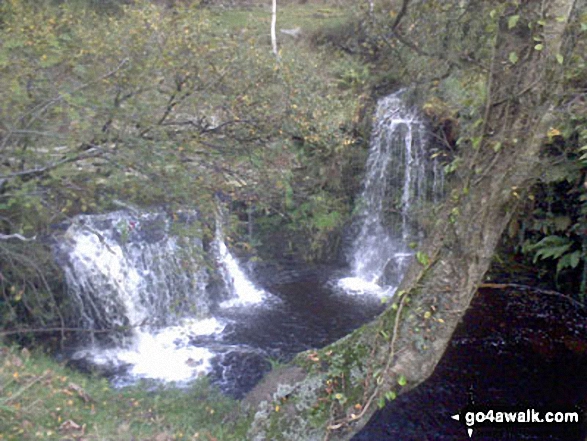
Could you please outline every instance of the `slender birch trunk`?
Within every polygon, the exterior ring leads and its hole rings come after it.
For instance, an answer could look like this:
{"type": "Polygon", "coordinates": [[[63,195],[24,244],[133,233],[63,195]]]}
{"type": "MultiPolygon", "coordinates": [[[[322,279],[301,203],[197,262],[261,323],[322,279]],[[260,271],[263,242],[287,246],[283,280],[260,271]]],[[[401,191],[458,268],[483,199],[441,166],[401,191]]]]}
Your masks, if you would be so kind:
{"type": "Polygon", "coordinates": [[[278,52],[276,34],[276,30],[277,8],[277,0],[272,0],[272,14],[271,29],[271,33],[272,49],[275,56],[278,57],[278,52]]]}

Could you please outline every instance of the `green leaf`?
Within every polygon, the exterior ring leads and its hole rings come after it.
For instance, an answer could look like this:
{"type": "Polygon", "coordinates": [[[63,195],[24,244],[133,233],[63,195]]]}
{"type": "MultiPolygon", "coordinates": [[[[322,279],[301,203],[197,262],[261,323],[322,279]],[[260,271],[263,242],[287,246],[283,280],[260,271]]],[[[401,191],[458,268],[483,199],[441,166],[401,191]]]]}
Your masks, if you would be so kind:
{"type": "Polygon", "coordinates": [[[539,43],[541,44],[536,44],[534,47],[534,49],[538,51],[542,51],[544,47],[543,44],[539,43]]]}
{"type": "Polygon", "coordinates": [[[477,137],[473,137],[471,140],[473,149],[477,150],[480,146],[483,139],[482,135],[477,137]]]}
{"type": "Polygon", "coordinates": [[[553,235],[544,238],[537,243],[527,248],[528,251],[534,251],[535,253],[533,261],[548,259],[550,258],[555,259],[559,258],[569,250],[572,245],[572,243],[569,238],[553,235]]]}
{"type": "Polygon", "coordinates": [[[340,213],[336,211],[333,211],[329,213],[320,213],[315,216],[314,223],[315,227],[321,230],[331,230],[338,225],[342,217],[340,213]]]}
{"type": "Polygon", "coordinates": [[[461,162],[462,162],[461,158],[457,158],[450,163],[444,166],[444,170],[445,174],[449,174],[454,172],[458,169],[461,162]]]}
{"type": "Polygon", "coordinates": [[[429,264],[429,258],[426,253],[422,252],[423,251],[418,251],[416,254],[416,258],[419,263],[424,266],[428,266],[429,264]]]}
{"type": "Polygon", "coordinates": [[[392,391],[389,391],[385,393],[385,397],[388,401],[392,401],[396,399],[397,397],[397,396],[396,392],[392,391]]]}
{"type": "Polygon", "coordinates": [[[559,54],[556,55],[556,59],[558,63],[562,65],[564,61],[564,56],[559,53],[559,54]]]}
{"type": "Polygon", "coordinates": [[[400,375],[397,381],[399,385],[403,387],[404,386],[407,384],[407,380],[405,376],[404,375],[400,375]]]}
{"type": "Polygon", "coordinates": [[[555,231],[563,232],[567,230],[572,223],[572,219],[568,216],[558,216],[553,219],[553,220],[555,231]]]}
{"type": "Polygon", "coordinates": [[[566,268],[576,268],[580,262],[581,256],[581,252],[578,250],[571,253],[566,254],[560,258],[557,264],[557,268],[556,270],[557,274],[562,270],[566,268]]]}
{"type": "Polygon", "coordinates": [[[519,58],[518,57],[517,53],[515,51],[511,51],[509,55],[509,60],[512,64],[516,64],[519,58]]]}
{"type": "Polygon", "coordinates": [[[508,29],[511,29],[515,27],[519,20],[520,16],[518,15],[513,15],[508,18],[508,29]]]}
{"type": "Polygon", "coordinates": [[[500,151],[502,147],[502,143],[498,141],[498,142],[494,144],[493,149],[495,152],[499,152],[500,151]]]}
{"type": "Polygon", "coordinates": [[[484,119],[482,118],[477,119],[473,124],[474,129],[475,128],[481,126],[484,121],[484,119]]]}

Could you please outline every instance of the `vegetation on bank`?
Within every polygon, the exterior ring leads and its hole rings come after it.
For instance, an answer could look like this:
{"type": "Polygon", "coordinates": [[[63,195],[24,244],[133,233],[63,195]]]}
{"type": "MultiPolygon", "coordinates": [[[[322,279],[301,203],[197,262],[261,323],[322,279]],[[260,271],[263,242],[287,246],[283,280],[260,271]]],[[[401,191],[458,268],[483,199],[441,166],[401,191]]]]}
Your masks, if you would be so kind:
{"type": "Polygon", "coordinates": [[[107,379],[91,376],[63,367],[52,358],[39,352],[0,345],[0,440],[78,440],[95,441],[140,439],[146,441],[195,440],[230,440],[241,441],[245,439],[249,421],[239,408],[239,403],[226,397],[202,380],[198,381],[188,389],[164,388],[146,384],[117,390],[112,388],[107,379]]]}
{"type": "MultiPolygon", "coordinates": [[[[317,362],[306,378],[287,390],[287,409],[278,414],[269,410],[279,399],[256,414],[250,433],[275,439],[350,439],[374,412],[374,403],[390,400],[423,382],[433,371],[449,342],[453,332],[486,274],[503,233],[514,214],[523,219],[523,202],[536,199],[532,185],[545,176],[562,158],[549,152],[553,136],[558,136],[562,125],[569,125],[569,138],[565,138],[566,174],[570,176],[575,164],[583,170],[572,178],[575,188],[583,186],[585,175],[580,156],[584,139],[582,127],[568,122],[584,119],[585,80],[584,59],[586,20],[583,9],[574,1],[555,2],[548,5],[517,1],[421,2],[397,1],[368,12],[356,22],[361,44],[353,44],[353,39],[337,38],[334,45],[344,44],[343,50],[358,52],[360,46],[370,48],[367,56],[383,58],[388,68],[398,60],[406,61],[391,70],[406,83],[417,82],[427,103],[423,106],[434,117],[441,116],[444,129],[438,133],[444,142],[445,170],[450,179],[446,200],[433,220],[432,232],[422,244],[400,287],[396,302],[374,321],[341,340],[308,357],[317,362]]],[[[572,247],[561,247],[537,253],[537,259],[560,260],[572,247]]],[[[576,270],[585,253],[568,268],[561,265],[560,270],[576,270]]]]}
{"type": "MultiPolygon", "coordinates": [[[[347,26],[330,28],[319,33],[318,41],[365,60],[369,68],[369,80],[375,89],[384,89],[397,84],[416,84],[421,96],[422,108],[430,118],[437,147],[435,154],[444,158],[447,179],[457,186],[470,173],[464,160],[469,152],[480,149],[485,138],[479,134],[497,103],[487,107],[488,95],[486,80],[497,67],[491,65],[496,38],[507,30],[531,33],[534,45],[528,50],[540,55],[545,47],[545,29],[549,22],[561,17],[522,17],[517,2],[439,2],[431,1],[401,9],[410,2],[376,2],[372,13],[363,2],[362,14],[357,14],[347,26]],[[500,29],[499,17],[509,17],[504,29],[500,29]]],[[[587,134],[585,128],[587,124],[587,59],[587,12],[581,11],[575,17],[563,42],[560,52],[569,51],[564,57],[561,53],[554,54],[561,70],[556,78],[542,79],[548,82],[561,80],[562,86],[554,104],[557,113],[550,123],[541,158],[541,173],[539,181],[526,193],[518,192],[519,206],[497,253],[495,274],[499,276],[509,273],[512,279],[521,278],[532,283],[544,283],[583,302],[587,301],[587,134]]],[[[532,54],[519,49],[511,52],[505,68],[513,67],[532,54]]],[[[507,143],[492,139],[490,147],[497,154],[515,148],[516,139],[507,143]]]]}

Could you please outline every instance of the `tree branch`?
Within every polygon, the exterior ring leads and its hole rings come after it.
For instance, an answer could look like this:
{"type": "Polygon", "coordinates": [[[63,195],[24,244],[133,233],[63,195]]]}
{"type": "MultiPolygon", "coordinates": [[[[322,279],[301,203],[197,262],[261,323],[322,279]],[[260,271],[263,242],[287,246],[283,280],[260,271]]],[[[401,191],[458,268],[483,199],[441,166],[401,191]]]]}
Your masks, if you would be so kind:
{"type": "Polygon", "coordinates": [[[406,13],[410,0],[403,0],[403,2],[401,8],[392,25],[392,31],[396,32],[395,31],[396,29],[399,25],[402,19],[406,13]]]}
{"type": "MultiPolygon", "coordinates": [[[[64,92],[60,93],[55,97],[36,106],[28,112],[19,118],[22,121],[29,116],[32,118],[25,124],[25,128],[30,127],[34,121],[38,119],[43,113],[53,105],[63,100],[66,96],[71,95],[80,91],[113,75],[121,69],[125,65],[128,63],[128,59],[124,58],[112,71],[107,72],[94,80],[76,87],[69,92],[64,92]]],[[[14,134],[15,130],[10,130],[3,139],[0,146],[0,150],[4,149],[12,135],[14,134]]]]}
{"type": "Polygon", "coordinates": [[[103,152],[98,146],[92,145],[91,149],[77,155],[54,162],[42,167],[33,168],[5,175],[0,175],[0,181],[11,179],[18,177],[42,175],[43,174],[62,165],[73,162],[85,159],[96,157],[103,153],[103,152]]]}
{"type": "Polygon", "coordinates": [[[25,237],[20,234],[16,233],[12,234],[7,234],[9,235],[4,234],[0,234],[0,240],[18,239],[25,242],[28,242],[36,240],[36,235],[30,238],[25,237]]]}

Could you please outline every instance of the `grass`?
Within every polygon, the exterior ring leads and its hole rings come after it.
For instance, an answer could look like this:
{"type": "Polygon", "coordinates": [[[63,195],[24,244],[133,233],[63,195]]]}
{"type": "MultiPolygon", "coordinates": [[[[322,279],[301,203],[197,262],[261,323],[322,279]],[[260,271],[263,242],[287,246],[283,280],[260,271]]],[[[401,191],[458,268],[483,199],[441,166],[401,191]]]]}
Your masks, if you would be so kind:
{"type": "Polygon", "coordinates": [[[169,388],[147,389],[144,385],[117,390],[112,388],[106,379],[89,376],[68,369],[44,354],[0,346],[0,440],[70,439],[85,440],[147,440],[158,441],[181,440],[245,440],[249,422],[240,409],[239,403],[222,395],[203,380],[196,382],[188,391],[169,388]]]}
{"type": "MultiPolygon", "coordinates": [[[[344,22],[346,14],[342,9],[333,7],[327,8],[322,5],[308,4],[302,6],[290,5],[278,6],[276,29],[278,34],[278,43],[289,43],[294,39],[279,33],[280,29],[293,29],[299,27],[303,35],[309,35],[313,32],[326,26],[333,26],[344,22]]],[[[271,7],[253,7],[245,9],[236,8],[230,9],[211,9],[211,21],[216,32],[221,33],[235,34],[239,33],[257,36],[266,35],[268,39],[270,34],[271,12],[271,7]]]]}

